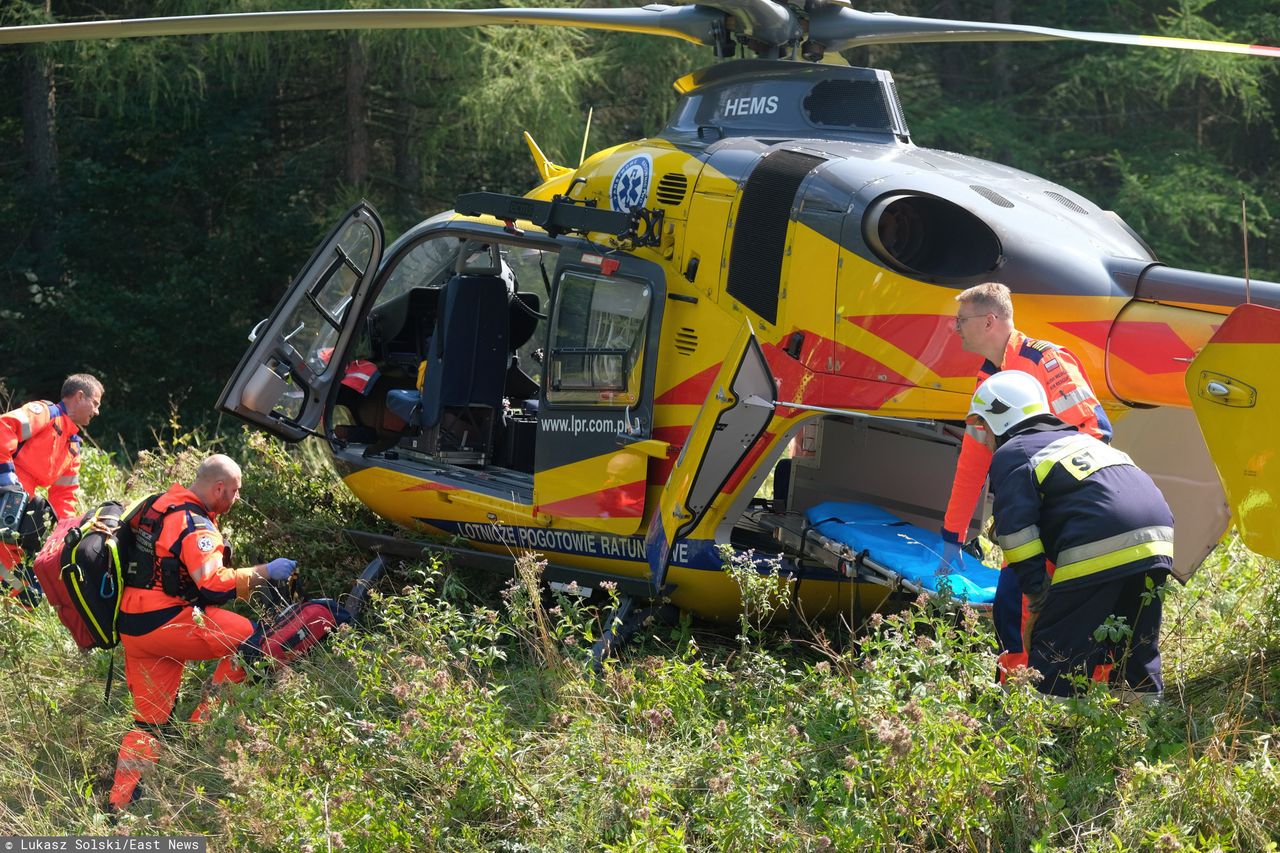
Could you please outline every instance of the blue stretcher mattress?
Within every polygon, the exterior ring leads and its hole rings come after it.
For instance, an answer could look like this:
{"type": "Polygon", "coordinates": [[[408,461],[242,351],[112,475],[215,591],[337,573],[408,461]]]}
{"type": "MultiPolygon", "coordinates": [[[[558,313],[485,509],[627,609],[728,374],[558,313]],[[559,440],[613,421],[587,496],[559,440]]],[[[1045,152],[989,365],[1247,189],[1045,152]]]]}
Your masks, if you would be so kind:
{"type": "Polygon", "coordinates": [[[994,600],[999,573],[968,554],[962,553],[962,567],[949,574],[939,575],[938,570],[944,543],[940,535],[907,523],[889,512],[870,504],[828,501],[806,510],[807,520],[815,531],[828,538],[846,545],[859,554],[865,550],[869,560],[932,592],[939,592],[940,583],[949,582],[953,595],[976,605],[991,605],[994,600]]]}

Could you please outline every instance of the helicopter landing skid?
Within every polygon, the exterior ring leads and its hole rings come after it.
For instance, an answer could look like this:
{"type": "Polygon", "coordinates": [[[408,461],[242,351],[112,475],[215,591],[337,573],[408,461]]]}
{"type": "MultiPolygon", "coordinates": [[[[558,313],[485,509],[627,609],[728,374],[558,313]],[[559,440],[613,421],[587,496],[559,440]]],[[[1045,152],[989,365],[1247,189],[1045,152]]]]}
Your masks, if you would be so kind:
{"type": "Polygon", "coordinates": [[[605,618],[609,627],[595,643],[592,648],[592,665],[598,673],[601,669],[605,658],[617,654],[620,648],[630,642],[640,630],[654,623],[667,624],[675,624],[679,611],[673,604],[660,602],[638,609],[634,606],[636,599],[630,596],[621,596],[615,608],[605,618]]]}
{"type": "MultiPolygon", "coordinates": [[[[493,553],[459,545],[398,538],[381,534],[345,528],[343,533],[356,545],[372,552],[380,558],[395,558],[413,560],[423,560],[442,555],[447,556],[452,564],[487,571],[507,577],[514,577],[515,555],[511,553],[493,553]]],[[[653,588],[647,577],[638,577],[590,570],[548,562],[542,571],[542,580],[547,584],[564,585],[575,583],[583,591],[598,589],[603,582],[614,583],[620,600],[632,598],[642,601],[661,599],[670,595],[677,585],[668,583],[655,596],[653,588]]]]}

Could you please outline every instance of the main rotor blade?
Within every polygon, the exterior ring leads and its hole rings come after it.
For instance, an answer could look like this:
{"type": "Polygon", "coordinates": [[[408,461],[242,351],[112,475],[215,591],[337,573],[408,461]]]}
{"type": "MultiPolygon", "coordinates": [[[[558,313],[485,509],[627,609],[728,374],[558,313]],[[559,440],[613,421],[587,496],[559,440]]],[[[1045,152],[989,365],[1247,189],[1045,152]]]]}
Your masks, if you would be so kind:
{"type": "Polygon", "coordinates": [[[1208,51],[1280,58],[1280,47],[1143,35],[1087,32],[1016,24],[984,23],[902,16],[885,13],[869,13],[827,4],[810,15],[809,38],[830,50],[841,50],[867,44],[988,41],[1038,41],[1069,40],[1122,45],[1208,51]]]}
{"type": "Polygon", "coordinates": [[[36,43],[96,39],[230,33],[362,29],[416,29],[449,28],[507,24],[550,25],[662,35],[706,45],[715,44],[714,30],[725,21],[725,14],[704,7],[652,5],[639,8],[582,9],[510,8],[467,10],[433,9],[362,9],[247,13],[77,22],[0,28],[0,44],[36,43]]]}

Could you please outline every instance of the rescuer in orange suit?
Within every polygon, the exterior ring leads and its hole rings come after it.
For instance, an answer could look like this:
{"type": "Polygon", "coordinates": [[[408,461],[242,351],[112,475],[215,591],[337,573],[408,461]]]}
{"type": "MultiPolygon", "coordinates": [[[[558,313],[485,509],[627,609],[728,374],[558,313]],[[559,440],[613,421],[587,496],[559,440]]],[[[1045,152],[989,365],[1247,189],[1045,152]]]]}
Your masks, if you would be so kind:
{"type": "MultiPolygon", "coordinates": [[[[247,673],[234,656],[261,639],[258,626],[247,618],[217,605],[245,598],[262,583],[287,581],[297,564],[284,557],[246,568],[227,567],[227,550],[215,521],[237,501],[242,480],[240,467],[226,455],[212,455],[202,462],[190,487],[175,484],[148,508],[144,507],[131,522],[138,540],[129,562],[118,625],[125,656],[126,679],[135,704],[135,727],[125,735],[119,754],[109,801],[114,809],[122,809],[139,796],[141,775],[158,760],[160,737],[172,730],[170,722],[186,661],[221,659],[212,677],[212,688],[243,681],[247,673]]],[[[190,721],[199,722],[207,716],[208,696],[191,712],[190,721]]]]}
{"type": "MultiPolygon", "coordinates": [[[[46,504],[60,520],[76,513],[81,440],[80,431],[99,413],[104,386],[90,374],[73,374],[63,382],[60,402],[33,401],[0,416],[0,498],[6,492],[25,492],[28,498],[26,515],[42,521],[43,509],[46,504]],[[47,503],[34,492],[41,487],[47,488],[47,503]]],[[[6,531],[6,538],[14,541],[0,543],[0,575],[9,586],[10,593],[32,603],[38,600],[38,588],[27,588],[35,581],[15,571],[24,552],[16,542],[19,531],[6,531]]],[[[37,532],[28,539],[38,540],[37,532]]]]}
{"type": "MultiPolygon", "coordinates": [[[[999,371],[1016,370],[1030,374],[1044,387],[1053,416],[1104,442],[1110,442],[1113,429],[1077,358],[1069,351],[1051,342],[1029,338],[1015,328],[1010,289],[1002,283],[990,282],[967,289],[955,297],[958,305],[954,327],[964,350],[986,358],[978,372],[975,388],[999,371]]],[[[966,429],[941,533],[946,545],[942,568],[950,566],[967,537],[968,528],[990,468],[992,456],[978,425],[966,429]]],[[[993,609],[993,620],[1001,648],[1000,667],[1006,671],[1027,663],[1022,637],[1024,616],[1021,593],[1014,572],[1001,571],[993,609]]]]}

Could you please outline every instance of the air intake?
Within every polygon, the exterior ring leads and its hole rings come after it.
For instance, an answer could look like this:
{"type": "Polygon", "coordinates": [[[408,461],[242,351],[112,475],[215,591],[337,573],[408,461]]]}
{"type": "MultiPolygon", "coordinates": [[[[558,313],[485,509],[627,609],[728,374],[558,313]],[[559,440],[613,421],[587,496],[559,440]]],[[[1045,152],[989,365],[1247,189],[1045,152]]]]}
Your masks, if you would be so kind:
{"type": "Polygon", "coordinates": [[[1075,213],[1082,215],[1089,215],[1088,210],[1064,195],[1053,191],[1046,191],[1045,194],[1056,202],[1075,213]]]}
{"type": "Polygon", "coordinates": [[[695,353],[698,345],[698,338],[697,334],[693,329],[686,327],[682,327],[676,332],[675,339],[675,349],[680,353],[684,355],[691,355],[695,353]]]}
{"type": "Polygon", "coordinates": [[[1014,208],[1014,203],[993,190],[987,187],[979,185],[971,185],[969,188],[992,203],[1004,208],[1014,208]]]}
{"type": "Polygon", "coordinates": [[[864,238],[873,252],[889,266],[919,279],[945,282],[965,280],[988,273],[999,265],[1002,259],[1002,249],[999,239],[987,224],[968,210],[945,199],[921,194],[900,193],[883,196],[868,207],[863,219],[864,238]]]}
{"type": "Polygon", "coordinates": [[[673,207],[679,206],[684,200],[688,185],[688,180],[685,175],[677,173],[669,173],[662,176],[658,182],[655,195],[659,203],[673,207]]]}
{"type": "Polygon", "coordinates": [[[802,104],[807,118],[816,125],[892,132],[894,128],[883,88],[877,80],[858,80],[837,79],[822,81],[814,86],[802,104]]]}

